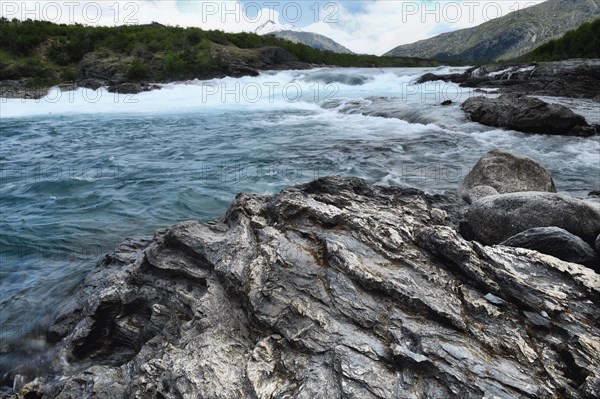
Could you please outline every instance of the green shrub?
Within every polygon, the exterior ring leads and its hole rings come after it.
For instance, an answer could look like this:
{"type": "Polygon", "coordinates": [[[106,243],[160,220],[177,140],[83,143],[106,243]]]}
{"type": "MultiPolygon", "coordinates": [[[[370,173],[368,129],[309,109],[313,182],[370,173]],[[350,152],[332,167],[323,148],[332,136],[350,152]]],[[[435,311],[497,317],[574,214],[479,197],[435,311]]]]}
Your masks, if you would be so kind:
{"type": "Polygon", "coordinates": [[[148,69],[139,59],[135,59],[131,64],[125,77],[130,80],[137,81],[145,79],[150,77],[152,75],[148,69]]]}

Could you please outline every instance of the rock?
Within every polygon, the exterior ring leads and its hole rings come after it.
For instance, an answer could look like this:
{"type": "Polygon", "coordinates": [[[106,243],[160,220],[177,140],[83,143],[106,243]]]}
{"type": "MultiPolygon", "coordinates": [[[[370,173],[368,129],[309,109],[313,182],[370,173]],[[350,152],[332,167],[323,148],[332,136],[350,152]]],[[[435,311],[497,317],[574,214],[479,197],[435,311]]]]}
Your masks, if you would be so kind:
{"type": "Polygon", "coordinates": [[[93,78],[86,78],[88,79],[83,79],[78,82],[78,86],[91,89],[96,90],[101,87],[106,86],[107,86],[107,81],[102,80],[93,78]]]}
{"type": "Polygon", "coordinates": [[[43,85],[32,85],[32,82],[30,78],[24,78],[17,80],[0,80],[0,98],[32,99],[40,99],[46,96],[50,87],[43,85]]]}
{"type": "Polygon", "coordinates": [[[539,163],[532,159],[514,154],[504,150],[497,149],[489,152],[481,158],[475,166],[465,178],[458,190],[459,197],[470,203],[489,195],[494,194],[494,190],[501,194],[514,192],[529,191],[557,192],[551,175],[539,163]]]}
{"type": "Polygon", "coordinates": [[[595,246],[596,250],[600,252],[600,236],[599,234],[595,241],[595,246]]]}
{"type": "Polygon", "coordinates": [[[424,75],[417,83],[441,80],[456,83],[463,87],[475,88],[476,92],[483,92],[482,88],[487,89],[498,89],[504,93],[510,93],[543,96],[586,98],[600,102],[600,95],[596,94],[600,91],[600,61],[596,59],[579,59],[554,62],[546,62],[530,64],[522,64],[509,66],[503,65],[490,65],[469,69],[463,73],[442,75],[428,74],[424,75]]]}
{"type": "Polygon", "coordinates": [[[445,101],[444,101],[440,104],[443,106],[449,106],[453,104],[452,100],[447,100],[445,101]]]}
{"type": "Polygon", "coordinates": [[[600,209],[591,206],[582,200],[555,193],[533,192],[519,192],[486,197],[475,202],[467,212],[467,220],[477,240],[487,245],[498,244],[520,233],[532,228],[553,226],[561,228],[582,239],[592,246],[596,237],[600,232],[600,209]]]}
{"type": "Polygon", "coordinates": [[[157,232],[151,241],[127,241],[90,273],[59,312],[50,330],[54,344],[47,359],[61,359],[44,375],[30,375],[22,392],[48,397],[210,398],[215,399],[262,398],[526,398],[595,398],[600,377],[600,326],[596,322],[599,309],[600,277],[590,269],[532,251],[502,246],[488,247],[462,239],[451,226],[431,224],[436,208],[444,211],[452,221],[457,199],[429,196],[417,190],[374,186],[360,179],[328,177],[269,196],[240,194],[223,219],[208,223],[189,221],[157,232]],[[489,293],[507,302],[497,307],[483,298],[489,293]]]}
{"type": "Polygon", "coordinates": [[[130,67],[130,62],[128,62],[121,56],[109,50],[101,50],[87,53],[79,64],[79,72],[80,80],[84,81],[88,79],[92,79],[105,82],[109,82],[112,85],[117,85],[126,82],[126,77],[130,67]]]}
{"type": "Polygon", "coordinates": [[[595,269],[600,272],[600,260],[592,247],[580,238],[563,229],[556,227],[542,227],[540,228],[532,228],[516,235],[501,243],[501,245],[531,249],[546,254],[551,255],[565,261],[581,264],[595,269]]]}
{"type": "Polygon", "coordinates": [[[466,192],[465,196],[463,198],[466,202],[470,204],[482,198],[490,196],[499,194],[497,190],[490,186],[485,185],[483,186],[476,186],[466,192]]]}
{"type": "Polygon", "coordinates": [[[490,293],[489,293],[484,296],[484,298],[485,300],[494,305],[499,306],[504,306],[508,305],[508,302],[507,302],[501,298],[497,297],[497,296],[490,293]]]}
{"type": "Polygon", "coordinates": [[[260,75],[259,71],[253,68],[242,65],[229,65],[228,68],[228,76],[235,77],[241,77],[248,76],[255,77],[260,75]]]}
{"type": "Polygon", "coordinates": [[[548,104],[541,100],[516,94],[504,94],[494,99],[483,96],[471,97],[464,102],[461,107],[470,117],[474,121],[489,126],[506,128],[523,132],[556,135],[592,135],[596,133],[596,129],[588,125],[583,116],[576,114],[565,106],[557,104],[548,104]]]}
{"type": "Polygon", "coordinates": [[[143,92],[160,89],[160,86],[156,85],[151,85],[142,81],[141,83],[125,83],[117,85],[109,86],[108,91],[112,93],[127,94],[137,94],[143,92]]]}

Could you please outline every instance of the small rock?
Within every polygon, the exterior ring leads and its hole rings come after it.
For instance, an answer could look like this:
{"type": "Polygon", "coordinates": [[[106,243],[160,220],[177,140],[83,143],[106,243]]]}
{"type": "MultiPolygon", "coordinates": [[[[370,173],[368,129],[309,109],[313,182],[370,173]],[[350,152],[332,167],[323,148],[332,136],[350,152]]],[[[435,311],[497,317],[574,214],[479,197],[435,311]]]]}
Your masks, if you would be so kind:
{"type": "Polygon", "coordinates": [[[549,319],[545,317],[540,314],[532,312],[524,311],[523,313],[529,322],[538,327],[549,329],[551,325],[549,319]]]}
{"type": "Polygon", "coordinates": [[[161,88],[157,85],[150,85],[147,83],[122,83],[124,84],[114,85],[109,87],[108,91],[112,93],[127,94],[137,94],[142,92],[149,91],[161,88]]]}
{"type": "Polygon", "coordinates": [[[508,302],[497,296],[490,293],[489,293],[484,296],[484,299],[490,303],[497,306],[504,306],[508,305],[508,302]]]}
{"type": "Polygon", "coordinates": [[[467,203],[471,204],[482,198],[490,196],[499,194],[497,190],[490,186],[476,186],[467,192],[464,198],[467,203]]]}
{"type": "Polygon", "coordinates": [[[99,79],[92,78],[88,78],[82,80],[78,82],[78,86],[91,89],[96,90],[99,88],[107,85],[107,82],[99,79]]]}
{"type": "Polygon", "coordinates": [[[444,101],[440,104],[443,106],[449,106],[453,104],[454,103],[450,100],[445,100],[447,101],[444,101]]]}
{"type": "Polygon", "coordinates": [[[493,192],[489,189],[479,189],[474,194],[469,191],[479,186],[489,186],[500,194],[526,191],[557,192],[551,175],[536,161],[527,157],[520,156],[501,149],[495,149],[483,156],[465,178],[458,190],[458,196],[470,203],[469,198],[475,196],[477,200],[493,192]]]}
{"type": "Polygon", "coordinates": [[[546,254],[550,255],[565,261],[581,264],[595,269],[600,271],[599,267],[600,262],[597,255],[592,247],[580,238],[563,229],[556,227],[542,227],[540,228],[532,228],[516,235],[501,243],[501,245],[531,249],[546,254]]]}
{"type": "Polygon", "coordinates": [[[253,68],[247,66],[241,65],[230,65],[228,68],[228,75],[232,77],[243,77],[247,76],[254,77],[261,75],[259,71],[253,68]]]}

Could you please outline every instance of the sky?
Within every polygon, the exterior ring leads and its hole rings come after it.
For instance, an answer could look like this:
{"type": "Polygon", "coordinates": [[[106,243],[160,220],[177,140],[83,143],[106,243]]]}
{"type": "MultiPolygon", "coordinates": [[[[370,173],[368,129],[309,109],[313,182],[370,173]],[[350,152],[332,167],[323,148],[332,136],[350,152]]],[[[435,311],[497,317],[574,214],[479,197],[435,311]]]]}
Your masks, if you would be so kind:
{"type": "Polygon", "coordinates": [[[129,1],[107,0],[57,0],[19,1],[3,0],[0,4],[0,16],[12,19],[40,19],[63,23],[80,23],[88,25],[108,25],[139,24],[158,22],[163,24],[224,30],[230,32],[251,32],[270,19],[280,24],[325,35],[357,53],[381,55],[397,46],[429,38],[442,33],[475,26],[487,21],[542,2],[543,0],[343,0],[332,1],[312,0],[212,0],[133,0],[129,1]]]}

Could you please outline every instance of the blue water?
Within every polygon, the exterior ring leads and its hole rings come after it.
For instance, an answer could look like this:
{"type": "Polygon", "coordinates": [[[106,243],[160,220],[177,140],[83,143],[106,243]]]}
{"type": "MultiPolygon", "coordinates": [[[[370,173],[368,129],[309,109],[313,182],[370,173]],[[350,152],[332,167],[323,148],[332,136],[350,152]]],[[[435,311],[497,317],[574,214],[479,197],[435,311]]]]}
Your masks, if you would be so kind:
{"type": "Polygon", "coordinates": [[[443,99],[473,94],[451,85],[428,87],[410,85],[425,69],[360,70],[362,69],[266,73],[257,78],[215,80],[209,88],[201,82],[166,85],[162,90],[119,99],[102,90],[102,99],[93,103],[83,91],[65,93],[57,100],[1,100],[0,153],[0,295],[2,340],[11,340],[48,321],[58,305],[102,257],[126,237],[152,235],[155,230],[188,219],[211,220],[222,216],[238,192],[274,193],[285,187],[328,175],[360,176],[374,183],[415,186],[431,192],[451,192],[485,151],[500,146],[538,159],[553,175],[559,189],[579,197],[600,186],[600,139],[528,135],[484,127],[467,121],[457,104],[447,108],[438,105],[443,99]],[[283,85],[292,83],[302,89],[302,95],[289,99],[281,91],[255,99],[248,91],[235,99],[235,94],[207,96],[214,89],[248,88],[273,82],[283,85]],[[385,109],[387,118],[370,115],[385,109]]]}

